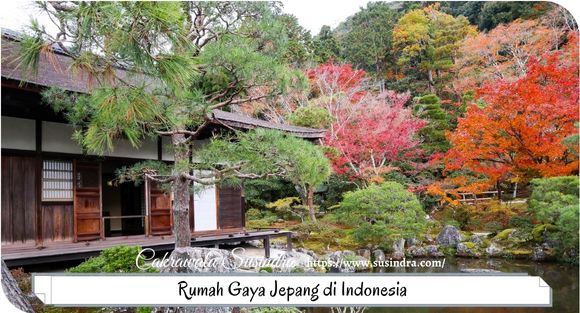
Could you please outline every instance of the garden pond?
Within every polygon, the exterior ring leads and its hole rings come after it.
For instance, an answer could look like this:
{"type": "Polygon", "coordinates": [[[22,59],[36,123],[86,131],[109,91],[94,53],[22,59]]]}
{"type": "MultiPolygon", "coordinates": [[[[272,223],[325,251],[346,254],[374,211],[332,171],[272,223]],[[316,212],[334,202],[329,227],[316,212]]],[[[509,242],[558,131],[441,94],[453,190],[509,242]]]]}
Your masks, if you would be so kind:
{"type": "MultiPolygon", "coordinates": [[[[556,263],[539,263],[525,260],[483,259],[447,258],[444,268],[386,268],[376,269],[377,272],[400,273],[439,273],[443,272],[450,273],[459,272],[463,269],[490,269],[512,273],[528,273],[529,275],[542,277],[553,289],[553,308],[434,308],[368,308],[365,313],[467,313],[540,313],[548,312],[561,313],[579,313],[579,270],[578,266],[556,263]]],[[[326,313],[330,311],[325,308],[312,308],[306,311],[312,313],[326,313]]]]}

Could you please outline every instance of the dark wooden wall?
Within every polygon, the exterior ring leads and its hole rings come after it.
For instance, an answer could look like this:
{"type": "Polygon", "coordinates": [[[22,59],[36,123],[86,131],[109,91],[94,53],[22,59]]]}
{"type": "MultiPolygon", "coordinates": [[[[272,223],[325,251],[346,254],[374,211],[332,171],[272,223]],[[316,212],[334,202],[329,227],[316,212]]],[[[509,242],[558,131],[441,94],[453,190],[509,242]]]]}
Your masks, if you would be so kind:
{"type": "Polygon", "coordinates": [[[41,239],[48,241],[73,240],[73,202],[45,202],[40,204],[40,215],[37,220],[36,207],[39,201],[37,194],[36,180],[41,180],[37,173],[37,160],[35,156],[19,155],[2,155],[2,172],[1,179],[2,191],[1,211],[2,243],[17,243],[37,240],[37,221],[41,222],[41,239]]]}
{"type": "Polygon", "coordinates": [[[36,193],[37,188],[36,184],[37,174],[37,159],[34,157],[22,156],[2,156],[2,160],[1,164],[2,168],[1,178],[2,190],[1,210],[2,242],[23,242],[36,239],[36,207],[38,199],[36,193]]]}
{"type": "MultiPolygon", "coordinates": [[[[70,241],[74,238],[73,207],[73,202],[40,202],[37,193],[37,179],[39,184],[40,182],[37,159],[35,155],[12,155],[3,153],[1,162],[2,170],[1,177],[2,191],[1,211],[2,243],[17,243],[36,240],[49,241],[70,241]],[[37,216],[37,204],[39,208],[39,216],[37,216]],[[38,230],[41,234],[37,235],[38,230]]],[[[241,228],[245,227],[243,201],[241,189],[230,187],[220,187],[218,191],[218,228],[223,229],[230,229],[241,228]]],[[[191,223],[193,226],[193,206],[190,210],[191,223]]]]}
{"type": "Polygon", "coordinates": [[[74,235],[73,232],[73,202],[53,203],[47,203],[42,204],[41,208],[42,214],[42,224],[43,240],[51,241],[68,240],[72,240],[74,235]]]}
{"type": "Polygon", "coordinates": [[[245,226],[244,220],[243,201],[241,194],[241,189],[232,187],[220,187],[218,191],[218,226],[220,229],[237,228],[241,228],[245,226]]]}

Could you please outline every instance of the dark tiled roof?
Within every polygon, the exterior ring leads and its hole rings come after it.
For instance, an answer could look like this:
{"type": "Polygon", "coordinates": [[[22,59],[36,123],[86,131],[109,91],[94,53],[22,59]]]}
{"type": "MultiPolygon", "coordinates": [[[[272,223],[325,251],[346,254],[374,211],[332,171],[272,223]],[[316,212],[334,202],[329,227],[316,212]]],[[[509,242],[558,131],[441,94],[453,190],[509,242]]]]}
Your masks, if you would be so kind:
{"type": "MultiPolygon", "coordinates": [[[[25,73],[18,67],[18,46],[16,42],[20,40],[21,36],[16,32],[10,30],[2,29],[2,44],[1,77],[47,87],[56,87],[75,92],[88,93],[97,86],[95,81],[90,80],[88,75],[84,75],[81,73],[74,74],[69,70],[73,60],[61,51],[56,46],[51,55],[41,54],[38,64],[37,74],[25,73]]],[[[215,120],[216,125],[222,124],[232,128],[243,129],[253,129],[258,127],[281,130],[298,137],[311,139],[315,139],[324,137],[324,130],[301,127],[282,124],[278,124],[236,113],[232,113],[219,110],[214,110],[211,115],[215,120]]],[[[128,75],[127,71],[122,69],[118,69],[119,75],[125,79],[130,80],[134,79],[135,75],[128,75]]]]}
{"type": "Polygon", "coordinates": [[[20,60],[18,59],[19,53],[19,47],[17,43],[20,37],[11,32],[6,32],[3,28],[2,33],[2,46],[1,75],[2,77],[42,86],[53,86],[76,92],[86,93],[90,91],[90,81],[86,75],[73,75],[69,68],[72,63],[72,59],[61,53],[54,53],[49,56],[43,53],[40,56],[36,73],[25,73],[18,68],[20,60]]]}
{"type": "Polygon", "coordinates": [[[212,114],[215,120],[230,127],[234,128],[247,129],[262,128],[275,129],[283,131],[298,137],[315,139],[324,137],[325,130],[302,127],[283,124],[278,124],[240,114],[228,112],[220,110],[213,110],[212,114]]]}

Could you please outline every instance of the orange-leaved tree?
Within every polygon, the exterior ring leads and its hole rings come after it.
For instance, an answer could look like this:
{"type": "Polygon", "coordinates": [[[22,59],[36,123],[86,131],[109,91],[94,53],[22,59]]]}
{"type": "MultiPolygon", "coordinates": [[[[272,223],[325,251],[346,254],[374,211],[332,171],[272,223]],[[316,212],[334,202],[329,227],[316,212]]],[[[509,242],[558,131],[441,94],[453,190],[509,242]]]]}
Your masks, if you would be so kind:
{"type": "Polygon", "coordinates": [[[526,74],[529,68],[526,64],[534,57],[539,57],[548,52],[559,49],[566,40],[567,34],[577,32],[577,28],[567,22],[570,14],[560,7],[558,7],[538,19],[522,20],[518,19],[508,24],[501,24],[488,32],[482,32],[467,37],[459,47],[452,71],[455,77],[446,87],[446,90],[455,94],[460,97],[466,92],[475,90],[491,79],[515,80],[526,74]]]}
{"type": "Polygon", "coordinates": [[[459,119],[457,129],[448,135],[452,147],[444,158],[446,174],[450,174],[445,180],[430,187],[429,191],[450,200],[449,193],[472,192],[488,188],[499,181],[524,181],[536,177],[568,175],[578,172],[578,157],[563,140],[578,132],[577,124],[579,119],[578,106],[578,35],[572,35],[562,51],[547,53],[539,59],[532,58],[528,63],[526,74],[518,80],[499,80],[486,82],[477,92],[478,102],[470,105],[464,118],[459,119]],[[471,171],[472,176],[457,175],[457,171],[471,171]]]}

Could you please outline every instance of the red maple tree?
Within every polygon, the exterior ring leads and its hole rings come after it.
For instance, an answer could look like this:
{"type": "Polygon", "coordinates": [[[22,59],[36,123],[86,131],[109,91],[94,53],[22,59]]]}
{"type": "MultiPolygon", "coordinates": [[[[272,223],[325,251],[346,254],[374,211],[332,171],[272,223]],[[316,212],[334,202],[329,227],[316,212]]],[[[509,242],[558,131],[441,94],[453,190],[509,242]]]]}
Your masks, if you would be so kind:
{"type": "Polygon", "coordinates": [[[381,174],[396,169],[392,164],[393,162],[416,157],[421,151],[416,147],[419,143],[415,134],[425,125],[425,121],[413,117],[412,111],[404,106],[410,95],[403,95],[390,91],[371,96],[366,96],[366,101],[347,119],[333,123],[334,132],[329,132],[324,142],[326,146],[332,147],[336,154],[330,154],[335,171],[340,174],[347,174],[354,178],[359,179],[365,182],[380,180],[381,174]]]}
{"type": "Polygon", "coordinates": [[[326,147],[330,148],[328,153],[336,173],[347,175],[352,179],[365,184],[371,181],[381,180],[381,174],[395,169],[393,162],[415,156],[421,152],[417,147],[419,142],[416,137],[416,132],[425,125],[424,121],[413,117],[411,109],[404,107],[410,98],[410,93],[398,93],[388,90],[378,93],[366,75],[365,71],[353,69],[352,64],[338,64],[330,62],[311,69],[306,72],[310,82],[312,96],[309,103],[326,109],[334,120],[323,143],[326,147]]]}
{"type": "MultiPolygon", "coordinates": [[[[564,50],[545,54],[539,59],[533,58],[528,62],[526,74],[518,80],[498,80],[486,82],[477,92],[477,97],[485,102],[470,105],[464,118],[459,119],[456,131],[447,135],[453,146],[445,158],[446,172],[466,168],[478,174],[482,174],[488,179],[471,183],[466,179],[459,176],[445,182],[449,185],[458,185],[465,190],[486,188],[497,182],[506,180],[517,181],[538,177],[567,175],[578,172],[578,157],[563,140],[578,132],[577,124],[579,119],[578,106],[579,83],[578,78],[578,39],[577,35],[571,36],[564,50]]],[[[432,193],[442,192],[436,188],[431,188],[432,193]]]]}

